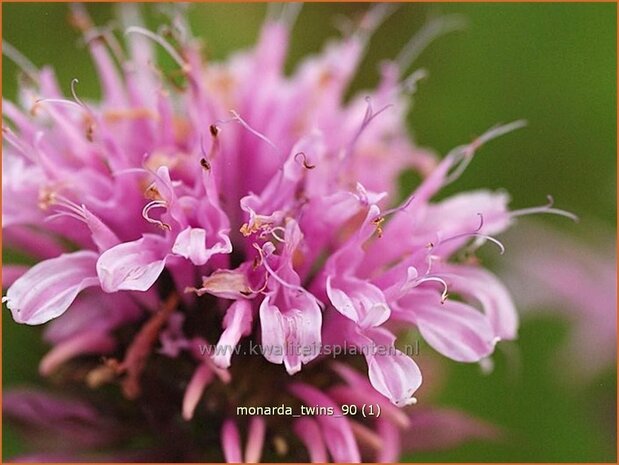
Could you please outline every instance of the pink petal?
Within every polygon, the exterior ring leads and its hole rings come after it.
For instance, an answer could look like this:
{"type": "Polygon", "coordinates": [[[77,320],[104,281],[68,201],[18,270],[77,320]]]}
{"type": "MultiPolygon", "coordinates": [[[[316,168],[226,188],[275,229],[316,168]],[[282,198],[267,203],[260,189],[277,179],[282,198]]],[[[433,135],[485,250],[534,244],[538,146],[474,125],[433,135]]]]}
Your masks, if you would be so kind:
{"type": "Polygon", "coordinates": [[[266,424],[264,418],[260,417],[252,417],[249,424],[249,428],[245,453],[245,463],[258,463],[261,457],[264,444],[266,429],[266,424]]]}
{"type": "Polygon", "coordinates": [[[3,264],[2,269],[2,287],[5,288],[10,286],[18,279],[24,274],[28,271],[29,267],[25,265],[17,265],[3,264]]]}
{"type": "Polygon", "coordinates": [[[225,328],[219,340],[213,356],[213,362],[222,368],[226,368],[230,367],[230,362],[233,351],[242,336],[245,336],[251,333],[253,315],[252,314],[252,307],[251,303],[245,300],[237,300],[227,309],[223,324],[225,328]]]}
{"type": "Polygon", "coordinates": [[[102,355],[111,352],[116,346],[116,340],[111,336],[98,330],[92,330],[79,333],[55,345],[53,349],[44,356],[39,365],[39,373],[43,376],[48,376],[64,363],[74,357],[89,354],[102,355]]]}
{"type": "Polygon", "coordinates": [[[242,458],[240,438],[239,432],[237,427],[233,420],[226,420],[223,425],[221,434],[223,451],[226,462],[231,463],[239,463],[243,462],[242,458]]]}
{"type": "Polygon", "coordinates": [[[413,304],[416,323],[422,336],[435,350],[448,357],[461,362],[476,362],[492,353],[496,342],[494,332],[487,319],[481,312],[467,305],[456,301],[448,300],[443,304],[437,301],[434,305],[431,301],[420,301],[413,304]]]}
{"type": "Polygon", "coordinates": [[[260,316],[262,332],[262,339],[265,358],[273,363],[284,363],[289,374],[293,374],[301,370],[301,366],[314,359],[318,354],[321,341],[321,328],[322,316],[321,311],[314,299],[306,294],[294,297],[289,297],[290,308],[281,313],[277,306],[271,304],[271,296],[267,296],[263,301],[260,307],[260,316]]]}
{"type": "Polygon", "coordinates": [[[326,415],[317,415],[316,419],[321,428],[321,432],[330,454],[334,462],[341,462],[356,463],[360,462],[360,453],[353,432],[347,419],[345,418],[336,416],[342,414],[340,409],[334,401],[317,389],[308,385],[300,383],[295,383],[289,388],[291,392],[308,406],[314,406],[329,407],[333,408],[334,416],[326,415]]]}
{"type": "Polygon", "coordinates": [[[334,307],[345,316],[358,323],[361,327],[366,328],[379,326],[389,319],[391,311],[381,290],[369,282],[355,278],[347,278],[333,279],[330,275],[327,279],[327,293],[334,307]]]}
{"type": "Polygon", "coordinates": [[[406,451],[429,451],[454,448],[464,443],[474,440],[496,440],[501,436],[502,432],[500,428],[462,412],[450,409],[414,409],[410,415],[411,425],[409,429],[410,433],[406,434],[406,440],[403,444],[406,451]]]}
{"type": "Polygon", "coordinates": [[[400,431],[396,425],[385,418],[381,418],[377,422],[378,433],[382,441],[382,446],[376,457],[376,461],[379,463],[394,463],[399,461],[401,452],[401,442],[400,431]]]}
{"type": "Polygon", "coordinates": [[[172,249],[172,252],[190,260],[194,265],[203,265],[209,260],[212,255],[224,253],[229,253],[233,250],[230,240],[227,235],[223,233],[218,233],[219,241],[210,247],[207,247],[207,235],[206,230],[199,228],[193,228],[189,227],[179,233],[172,249]]]}
{"type": "Polygon", "coordinates": [[[196,369],[185,391],[183,402],[182,413],[183,419],[187,420],[187,421],[192,419],[196,407],[206,386],[213,380],[214,374],[207,364],[201,363],[196,369]]]}
{"type": "Polygon", "coordinates": [[[263,352],[264,357],[273,364],[281,364],[284,358],[285,342],[285,332],[283,324],[283,317],[278,308],[270,303],[270,296],[266,296],[260,306],[260,318],[263,352]]]}
{"type": "Polygon", "coordinates": [[[396,349],[394,345],[395,337],[385,329],[379,328],[371,328],[363,331],[363,335],[360,340],[363,347],[369,347],[376,345],[377,350],[375,354],[367,350],[366,358],[368,365],[370,383],[375,389],[389,399],[396,405],[402,406],[414,403],[413,393],[420,387],[422,380],[421,373],[416,363],[408,356],[396,349]]]}
{"type": "Polygon", "coordinates": [[[165,266],[167,256],[164,251],[165,243],[161,237],[152,235],[144,235],[141,239],[131,242],[122,243],[104,252],[97,262],[96,269],[104,292],[115,292],[121,290],[129,290],[146,291],[155,283],[165,266]]]}
{"type": "Polygon", "coordinates": [[[496,336],[502,339],[511,340],[516,338],[518,326],[518,314],[509,292],[496,276],[482,268],[459,265],[446,265],[441,268],[441,274],[449,279],[450,289],[463,296],[475,299],[480,303],[493,329],[496,336]]]}
{"type": "Polygon", "coordinates": [[[95,265],[98,255],[91,251],[81,251],[69,254],[64,254],[58,257],[41,262],[33,267],[13,283],[3,300],[11,312],[16,322],[34,325],[44,323],[63,314],[75,299],[80,291],[88,287],[97,285],[98,281],[95,270],[95,265]]]}
{"type": "Polygon", "coordinates": [[[328,462],[328,458],[326,446],[321,433],[319,426],[315,420],[309,417],[300,417],[293,425],[293,429],[296,435],[301,439],[307,450],[312,463],[324,463],[328,462]]]}

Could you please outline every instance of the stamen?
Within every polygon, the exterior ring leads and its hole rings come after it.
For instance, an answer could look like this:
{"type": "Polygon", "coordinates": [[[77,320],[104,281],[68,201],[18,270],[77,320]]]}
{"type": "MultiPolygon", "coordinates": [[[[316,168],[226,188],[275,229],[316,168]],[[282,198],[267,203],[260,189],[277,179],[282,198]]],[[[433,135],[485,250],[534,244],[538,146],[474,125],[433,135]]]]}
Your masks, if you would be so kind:
{"type": "Polygon", "coordinates": [[[157,43],[165,49],[171,57],[172,57],[185,73],[189,71],[190,68],[188,63],[181,57],[171,44],[167,42],[164,38],[157,34],[147,29],[137,26],[131,26],[125,30],[125,35],[133,33],[141,34],[157,43]]]}
{"type": "Polygon", "coordinates": [[[499,247],[501,256],[505,251],[504,245],[497,239],[489,235],[484,234],[476,232],[471,232],[469,233],[464,233],[456,235],[440,241],[437,245],[437,247],[448,242],[458,239],[466,237],[477,237],[482,238],[491,242],[495,244],[499,247]]]}
{"type": "Polygon", "coordinates": [[[280,152],[280,149],[267,137],[263,134],[254,129],[244,120],[240,116],[236,111],[230,109],[230,112],[233,116],[232,120],[239,122],[243,127],[254,135],[268,144],[277,151],[280,152]]]}
{"type": "Polygon", "coordinates": [[[286,241],[283,237],[278,235],[278,232],[282,232],[285,233],[285,228],[281,226],[277,226],[277,227],[267,229],[262,233],[261,233],[260,237],[263,238],[267,235],[270,234],[277,240],[282,243],[286,243],[286,241]]]}
{"type": "Polygon", "coordinates": [[[201,157],[200,164],[206,171],[210,171],[211,167],[210,163],[205,159],[207,158],[202,158],[201,157]]]}
{"type": "MultiPolygon", "coordinates": [[[[200,149],[204,160],[214,160],[215,156],[219,149],[219,142],[218,135],[220,131],[219,127],[213,124],[209,126],[209,131],[211,135],[213,142],[209,154],[207,155],[205,146],[204,145],[204,137],[200,134],[200,149]]],[[[208,169],[210,169],[210,162],[208,169]]]]}
{"type": "Polygon", "coordinates": [[[525,120],[519,120],[503,125],[498,125],[490,129],[467,145],[455,147],[446,157],[453,159],[453,170],[446,178],[443,187],[453,182],[459,178],[471,162],[476,150],[489,141],[507,133],[523,127],[527,124],[525,120]]]}
{"type": "Polygon", "coordinates": [[[4,39],[2,42],[2,54],[4,55],[16,64],[24,73],[29,78],[36,83],[38,82],[38,75],[39,71],[33,63],[14,47],[6,41],[4,39]]]}
{"type": "Polygon", "coordinates": [[[371,96],[366,96],[365,101],[367,102],[367,106],[365,114],[361,125],[355,135],[351,140],[346,151],[346,155],[349,155],[352,151],[358,140],[363,132],[375,118],[389,108],[393,106],[393,104],[388,104],[386,105],[378,111],[374,112],[372,107],[371,100],[371,96]]]}
{"type": "Polygon", "coordinates": [[[409,77],[404,80],[400,86],[402,92],[409,95],[414,95],[417,91],[417,83],[428,76],[428,72],[424,69],[418,69],[412,73],[409,77]]]}
{"type": "Polygon", "coordinates": [[[163,200],[154,200],[145,205],[142,211],[142,215],[144,219],[150,223],[158,226],[164,230],[170,231],[171,227],[170,225],[161,221],[150,217],[149,214],[150,210],[157,208],[162,208],[167,209],[167,202],[163,200]]]}
{"type": "Polygon", "coordinates": [[[566,217],[576,222],[579,222],[579,217],[572,213],[561,209],[551,208],[554,204],[554,200],[552,196],[548,194],[548,202],[546,205],[538,207],[534,207],[517,210],[511,212],[511,217],[517,217],[531,214],[544,213],[548,213],[566,217]]]}
{"type": "Polygon", "coordinates": [[[75,86],[80,82],[77,78],[73,78],[70,85],[71,91],[73,98],[78,105],[85,109],[88,113],[92,113],[86,104],[78,97],[75,86]]]}
{"type": "Polygon", "coordinates": [[[73,78],[71,82],[71,91],[73,98],[79,106],[81,106],[86,112],[86,138],[91,142],[93,141],[94,125],[94,114],[90,109],[78,96],[76,92],[75,85],[80,82],[77,78],[73,78]]]}
{"type": "Polygon", "coordinates": [[[458,14],[429,19],[422,28],[422,29],[413,36],[404,47],[395,60],[401,70],[403,71],[409,68],[412,64],[431,43],[439,37],[453,31],[462,30],[466,25],[466,20],[458,14]]]}
{"type": "Polygon", "coordinates": [[[358,26],[356,33],[364,43],[368,41],[371,36],[389,16],[394,13],[397,8],[395,5],[388,3],[380,3],[371,6],[363,16],[358,26]]]}
{"type": "Polygon", "coordinates": [[[74,101],[62,99],[48,98],[36,99],[31,109],[31,114],[35,115],[37,110],[41,103],[45,103],[58,104],[64,105],[71,106],[80,110],[80,111],[84,111],[84,108],[74,101]]]}
{"type": "Polygon", "coordinates": [[[308,162],[306,154],[303,152],[297,152],[294,157],[295,161],[300,161],[297,159],[301,158],[302,159],[301,164],[302,162],[303,167],[309,170],[313,169],[317,166],[308,162]]]}
{"type": "Polygon", "coordinates": [[[413,194],[408,197],[408,199],[401,205],[385,211],[381,216],[385,217],[403,210],[405,210],[409,207],[413,200],[414,200],[415,196],[414,194],[413,194]]]}
{"type": "Polygon", "coordinates": [[[483,214],[479,212],[477,214],[480,218],[480,223],[478,227],[475,231],[475,232],[479,232],[482,228],[484,224],[483,214]]]}
{"type": "MultiPolygon", "coordinates": [[[[443,286],[443,291],[441,295],[441,304],[444,304],[448,297],[448,287],[446,281],[440,277],[435,275],[427,275],[413,281],[412,287],[417,287],[417,286],[426,282],[437,282],[443,286]]],[[[405,288],[408,286],[404,286],[405,288]]]]}
{"type": "Polygon", "coordinates": [[[285,281],[280,277],[277,274],[270,266],[267,261],[266,257],[271,254],[265,254],[262,248],[256,243],[251,244],[258,252],[260,256],[261,263],[265,268],[270,275],[279,283],[283,286],[289,289],[298,291],[305,294],[309,292],[301,286],[291,284],[285,281]]]}
{"type": "Polygon", "coordinates": [[[372,220],[372,224],[376,226],[376,230],[378,238],[382,238],[383,234],[382,223],[384,223],[385,219],[384,217],[380,216],[372,220]]]}

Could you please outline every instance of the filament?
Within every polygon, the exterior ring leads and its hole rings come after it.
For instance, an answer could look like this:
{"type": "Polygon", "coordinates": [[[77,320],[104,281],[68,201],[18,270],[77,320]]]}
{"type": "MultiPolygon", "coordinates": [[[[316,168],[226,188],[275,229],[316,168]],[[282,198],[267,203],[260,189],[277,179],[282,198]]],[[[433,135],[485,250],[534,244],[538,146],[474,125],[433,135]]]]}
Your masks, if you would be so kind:
{"type": "Polygon", "coordinates": [[[552,196],[548,194],[548,203],[543,206],[526,208],[518,210],[511,212],[512,217],[517,217],[531,214],[546,213],[554,214],[566,217],[576,222],[580,221],[579,220],[578,216],[570,212],[561,209],[553,208],[554,200],[552,196]]]}
{"type": "Polygon", "coordinates": [[[187,71],[189,67],[188,63],[181,57],[171,44],[158,34],[154,33],[147,29],[137,26],[131,26],[125,30],[125,35],[135,33],[143,35],[148,38],[152,40],[164,48],[168,53],[176,62],[183,70],[187,71]]]}

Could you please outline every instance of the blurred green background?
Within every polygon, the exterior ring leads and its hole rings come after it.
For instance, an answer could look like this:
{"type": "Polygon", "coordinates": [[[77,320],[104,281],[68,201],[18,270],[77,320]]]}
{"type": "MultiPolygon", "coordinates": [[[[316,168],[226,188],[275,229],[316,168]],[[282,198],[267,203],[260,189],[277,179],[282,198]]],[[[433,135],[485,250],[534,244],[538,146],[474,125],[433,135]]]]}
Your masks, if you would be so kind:
{"type": "MultiPolygon", "coordinates": [[[[447,193],[478,187],[505,188],[512,196],[514,208],[544,204],[548,193],[554,196],[557,206],[577,213],[583,220],[577,225],[554,218],[545,219],[585,241],[601,228],[615,234],[616,218],[616,4],[602,4],[464,4],[405,4],[376,32],[353,88],[365,88],[377,83],[377,65],[381,59],[393,57],[431,14],[461,13],[468,21],[467,29],[441,38],[422,54],[414,66],[428,69],[430,77],[421,82],[408,120],[419,144],[443,154],[497,123],[525,118],[529,127],[499,139],[483,149],[461,179],[447,189],[447,193]]],[[[495,356],[495,371],[483,376],[479,367],[446,362],[445,384],[432,398],[440,405],[460,408],[505,428],[508,437],[496,443],[473,443],[448,451],[416,454],[405,458],[414,461],[616,461],[616,371],[610,366],[608,372],[587,383],[569,383],[552,369],[556,349],[569,334],[569,326],[559,318],[546,316],[524,320],[519,340],[508,349],[519,352],[521,371],[512,377],[504,350],[495,356]]],[[[19,4],[3,3],[3,37],[38,65],[52,64],[67,91],[72,78],[78,78],[80,96],[97,97],[97,81],[87,52],[78,43],[77,34],[67,25],[67,4],[19,4]]],[[[203,37],[213,59],[223,58],[236,49],[252,45],[266,11],[263,4],[192,4],[189,15],[195,35],[203,37]]],[[[40,345],[38,328],[15,326],[5,308],[3,312],[3,386],[39,382],[36,365],[45,348],[40,345]]],[[[317,51],[326,38],[339,34],[332,21],[343,15],[354,15],[368,7],[362,4],[306,4],[299,18],[291,40],[290,68],[306,53],[317,51]]],[[[17,69],[7,60],[3,60],[3,98],[15,98],[17,69]]],[[[17,437],[5,425],[3,457],[9,457],[25,449],[17,437]]],[[[99,25],[113,19],[113,5],[92,3],[87,7],[99,25]]],[[[151,27],[163,19],[157,5],[145,7],[151,27]]],[[[15,258],[3,251],[5,260],[15,258]]]]}

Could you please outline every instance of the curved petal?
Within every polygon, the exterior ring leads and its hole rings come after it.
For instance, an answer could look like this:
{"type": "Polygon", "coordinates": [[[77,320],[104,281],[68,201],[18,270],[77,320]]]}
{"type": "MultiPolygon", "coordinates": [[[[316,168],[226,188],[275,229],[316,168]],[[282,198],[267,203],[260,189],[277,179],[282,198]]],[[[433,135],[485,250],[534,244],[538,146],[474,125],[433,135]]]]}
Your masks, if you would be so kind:
{"type": "Polygon", "coordinates": [[[260,306],[260,317],[263,352],[263,356],[272,363],[279,364],[283,362],[284,355],[285,335],[283,324],[283,316],[277,307],[270,302],[270,296],[266,296],[260,306]]]}
{"type": "Polygon", "coordinates": [[[326,444],[328,450],[334,462],[355,463],[360,462],[360,455],[351,426],[347,419],[341,416],[341,410],[333,400],[323,393],[315,388],[305,384],[299,383],[295,383],[289,388],[293,395],[302,400],[308,407],[319,406],[333,409],[334,415],[316,415],[316,419],[322,431],[322,435],[326,444]]]}
{"type": "Polygon", "coordinates": [[[232,252],[232,245],[227,235],[222,232],[218,233],[219,241],[210,247],[207,246],[207,235],[206,230],[199,228],[193,228],[189,227],[178,234],[172,250],[172,252],[190,260],[194,265],[205,265],[212,255],[223,253],[228,253],[232,252]]]}
{"type": "Polygon", "coordinates": [[[98,281],[95,266],[98,254],[92,251],[80,251],[44,261],[34,266],[14,282],[3,299],[13,316],[16,322],[34,325],[44,323],[63,314],[69,307],[81,291],[88,287],[98,285],[98,281]]]}
{"type": "Polygon", "coordinates": [[[477,300],[481,305],[497,337],[508,340],[516,339],[518,324],[518,314],[509,292],[496,276],[482,268],[459,265],[447,265],[442,268],[441,274],[448,278],[450,282],[450,289],[465,297],[477,300]]]}
{"type": "Polygon", "coordinates": [[[161,237],[152,235],[145,235],[137,241],[123,243],[109,249],[101,255],[96,265],[97,273],[101,282],[102,289],[106,292],[115,292],[121,290],[127,290],[146,291],[153,285],[165,267],[167,256],[164,249],[165,243],[161,237]]]}
{"type": "Polygon", "coordinates": [[[301,440],[305,446],[308,452],[309,458],[312,463],[326,463],[328,460],[327,449],[321,433],[320,428],[316,421],[308,417],[300,417],[293,425],[293,429],[295,433],[301,440]]]}
{"type": "Polygon", "coordinates": [[[213,356],[213,362],[218,366],[222,368],[226,368],[230,367],[232,354],[241,337],[248,335],[251,331],[253,315],[252,314],[252,304],[246,300],[237,300],[227,310],[224,319],[224,330],[217,344],[217,347],[213,356]]]}
{"type": "Polygon", "coordinates": [[[448,357],[461,362],[477,362],[492,353],[496,342],[493,330],[487,318],[479,311],[463,303],[449,300],[442,304],[434,304],[427,302],[417,303],[414,307],[414,318],[422,336],[435,350],[448,357]]]}
{"type": "Polygon", "coordinates": [[[371,328],[362,331],[357,342],[361,343],[368,365],[368,372],[370,381],[373,387],[397,406],[404,406],[415,402],[413,394],[421,386],[422,378],[421,371],[413,359],[395,348],[395,336],[383,328],[371,328]]]}

